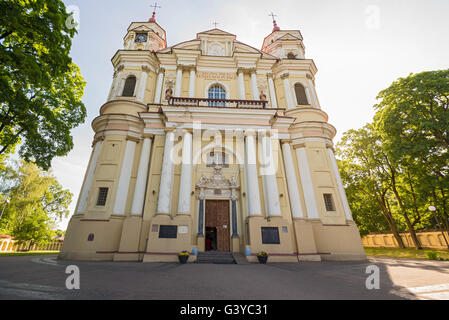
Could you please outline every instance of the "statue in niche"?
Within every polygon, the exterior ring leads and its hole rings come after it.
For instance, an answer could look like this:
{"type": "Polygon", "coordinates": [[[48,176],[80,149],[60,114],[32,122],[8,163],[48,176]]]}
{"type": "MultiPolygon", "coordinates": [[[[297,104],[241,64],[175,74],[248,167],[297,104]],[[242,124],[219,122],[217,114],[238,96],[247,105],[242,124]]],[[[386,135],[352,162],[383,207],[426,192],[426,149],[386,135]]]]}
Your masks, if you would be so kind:
{"type": "Polygon", "coordinates": [[[267,97],[265,93],[262,91],[260,93],[260,100],[263,101],[267,101],[267,97]]]}
{"type": "Polygon", "coordinates": [[[170,100],[173,95],[173,91],[171,87],[168,87],[165,92],[165,98],[168,102],[170,100]]]}

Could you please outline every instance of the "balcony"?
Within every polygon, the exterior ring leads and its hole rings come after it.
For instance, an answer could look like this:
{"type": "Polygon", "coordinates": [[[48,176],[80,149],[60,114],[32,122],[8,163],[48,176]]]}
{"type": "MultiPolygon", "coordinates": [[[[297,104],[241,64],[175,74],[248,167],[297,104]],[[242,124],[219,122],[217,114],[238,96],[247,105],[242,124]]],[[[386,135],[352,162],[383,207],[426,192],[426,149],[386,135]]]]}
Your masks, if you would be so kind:
{"type": "Polygon", "coordinates": [[[169,105],[174,106],[189,106],[206,107],[229,108],[236,108],[259,109],[266,109],[268,101],[256,100],[239,100],[217,99],[195,98],[173,97],[169,101],[169,105]]]}

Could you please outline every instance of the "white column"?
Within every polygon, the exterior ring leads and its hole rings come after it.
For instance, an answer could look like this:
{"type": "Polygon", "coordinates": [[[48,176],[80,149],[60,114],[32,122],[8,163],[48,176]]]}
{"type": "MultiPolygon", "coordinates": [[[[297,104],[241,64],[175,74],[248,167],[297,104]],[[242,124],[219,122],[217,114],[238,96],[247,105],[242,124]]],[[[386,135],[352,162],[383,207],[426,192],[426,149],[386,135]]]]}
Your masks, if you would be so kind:
{"type": "Polygon", "coordinates": [[[310,90],[314,99],[315,106],[316,108],[320,108],[320,104],[318,99],[315,87],[312,80],[310,79],[308,79],[308,82],[310,90]]]}
{"type": "Polygon", "coordinates": [[[157,214],[171,214],[171,199],[173,179],[173,169],[174,165],[173,160],[174,132],[169,132],[171,133],[167,133],[165,142],[163,164],[160,183],[158,203],[157,214]]]}
{"type": "Polygon", "coordinates": [[[262,139],[262,143],[261,149],[262,153],[261,162],[261,166],[263,166],[261,173],[265,182],[264,186],[266,189],[267,205],[266,209],[269,217],[278,216],[282,216],[281,212],[278,189],[276,173],[274,162],[273,154],[271,137],[265,135],[262,139]]]}
{"type": "Polygon", "coordinates": [[[145,196],[146,187],[148,176],[149,165],[151,153],[151,148],[152,140],[149,138],[145,138],[143,142],[139,165],[137,178],[135,187],[133,200],[131,212],[132,215],[142,215],[143,213],[144,200],[145,196]]]}
{"type": "Polygon", "coordinates": [[[288,109],[292,109],[295,105],[293,101],[292,94],[292,92],[290,82],[288,76],[284,76],[283,81],[285,93],[286,98],[287,102],[287,107],[288,109]]]}
{"type": "Polygon", "coordinates": [[[332,149],[328,149],[328,151],[330,158],[333,171],[336,178],[339,194],[342,201],[345,213],[347,220],[353,221],[353,219],[350,207],[347,198],[346,194],[342,181],[340,173],[338,167],[336,159],[334,153],[332,149]]]}
{"type": "Polygon", "coordinates": [[[183,137],[182,158],[182,167],[180,181],[180,186],[178,206],[178,214],[185,215],[189,215],[191,211],[191,197],[192,187],[191,189],[192,181],[192,134],[188,132],[185,132],[183,137]]]}
{"type": "Polygon", "coordinates": [[[314,102],[313,98],[311,94],[311,90],[309,85],[307,84],[303,87],[305,88],[306,96],[308,101],[311,106],[314,106],[314,102]]]}
{"type": "Polygon", "coordinates": [[[293,218],[304,218],[304,214],[301,205],[301,200],[299,191],[297,178],[292,155],[291,151],[291,147],[289,143],[284,143],[282,146],[283,153],[284,163],[286,174],[290,203],[293,218]]]}
{"type": "Polygon", "coordinates": [[[124,158],[122,164],[121,172],[118,184],[115,202],[114,207],[113,214],[124,215],[125,213],[126,205],[128,194],[133,164],[134,156],[136,145],[136,141],[127,140],[124,158]]]}
{"type": "Polygon", "coordinates": [[[175,88],[175,94],[174,92],[175,97],[179,97],[181,96],[182,82],[182,78],[183,72],[182,68],[178,68],[177,73],[175,88]]]}
{"type": "Polygon", "coordinates": [[[141,76],[139,89],[138,93],[137,98],[138,101],[143,102],[144,98],[145,91],[147,82],[148,74],[144,71],[142,71],[141,76]]]}
{"type": "Polygon", "coordinates": [[[271,100],[271,104],[272,108],[278,108],[277,98],[276,95],[273,79],[272,77],[268,77],[268,82],[270,94],[271,100]]]}
{"type": "Polygon", "coordinates": [[[256,71],[252,71],[251,74],[251,82],[252,92],[253,100],[260,100],[259,94],[257,86],[257,78],[256,71]]]}
{"type": "Polygon", "coordinates": [[[259,186],[257,166],[256,157],[256,151],[255,144],[254,135],[251,134],[246,137],[245,149],[246,147],[246,161],[247,179],[248,193],[247,195],[249,204],[248,215],[249,216],[261,215],[262,211],[261,210],[260,199],[259,186]]]}
{"type": "Polygon", "coordinates": [[[158,75],[157,84],[155,94],[154,103],[156,104],[160,104],[161,100],[162,89],[164,76],[164,72],[165,71],[161,70],[158,75]]]}
{"type": "Polygon", "coordinates": [[[118,96],[118,92],[122,75],[122,71],[119,71],[117,75],[116,76],[113,89],[109,100],[112,100],[118,96]]]}
{"type": "Polygon", "coordinates": [[[238,73],[238,82],[239,96],[239,100],[246,100],[245,88],[244,79],[244,75],[243,70],[239,70],[238,73]]]}
{"type": "Polygon", "coordinates": [[[307,155],[305,147],[303,147],[296,150],[299,169],[302,187],[303,189],[306,206],[308,217],[310,219],[319,219],[319,215],[316,200],[310,169],[308,162],[307,155]]]}
{"type": "Polygon", "coordinates": [[[82,213],[86,209],[87,201],[92,182],[97,164],[98,159],[102,148],[103,141],[98,141],[95,145],[90,162],[88,167],[87,172],[86,178],[80,194],[79,202],[78,206],[77,213],[82,213]]]}
{"type": "Polygon", "coordinates": [[[193,70],[190,70],[190,76],[189,93],[189,98],[195,98],[196,79],[196,73],[195,69],[191,69],[193,70]]]}

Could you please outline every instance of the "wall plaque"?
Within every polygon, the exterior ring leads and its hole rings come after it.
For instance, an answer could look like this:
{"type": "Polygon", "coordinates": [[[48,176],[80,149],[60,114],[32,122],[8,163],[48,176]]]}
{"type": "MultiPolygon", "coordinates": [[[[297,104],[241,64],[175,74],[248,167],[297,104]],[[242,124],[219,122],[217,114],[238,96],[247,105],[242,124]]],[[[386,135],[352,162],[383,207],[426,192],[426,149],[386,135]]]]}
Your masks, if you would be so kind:
{"type": "Polygon", "coordinates": [[[262,227],[262,243],[265,244],[280,244],[279,229],[280,228],[274,227],[262,227]]]}
{"type": "Polygon", "coordinates": [[[159,238],[162,239],[176,239],[177,237],[178,227],[176,226],[165,226],[161,225],[159,231],[159,238]]]}
{"type": "Polygon", "coordinates": [[[181,226],[177,229],[179,230],[179,234],[188,234],[188,226],[181,226]]]}

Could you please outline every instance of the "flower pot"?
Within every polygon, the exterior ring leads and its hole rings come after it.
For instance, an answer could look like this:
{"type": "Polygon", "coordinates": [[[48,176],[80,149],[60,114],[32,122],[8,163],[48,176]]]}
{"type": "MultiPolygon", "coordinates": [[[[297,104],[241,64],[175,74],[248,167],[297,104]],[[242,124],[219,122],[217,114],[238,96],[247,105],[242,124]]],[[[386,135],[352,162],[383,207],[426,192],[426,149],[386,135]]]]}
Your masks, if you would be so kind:
{"type": "Polygon", "coordinates": [[[180,263],[182,264],[186,264],[188,260],[189,256],[185,255],[179,255],[178,258],[180,263]]]}
{"type": "Polygon", "coordinates": [[[258,259],[261,264],[266,264],[268,259],[268,256],[257,256],[258,259]]]}

